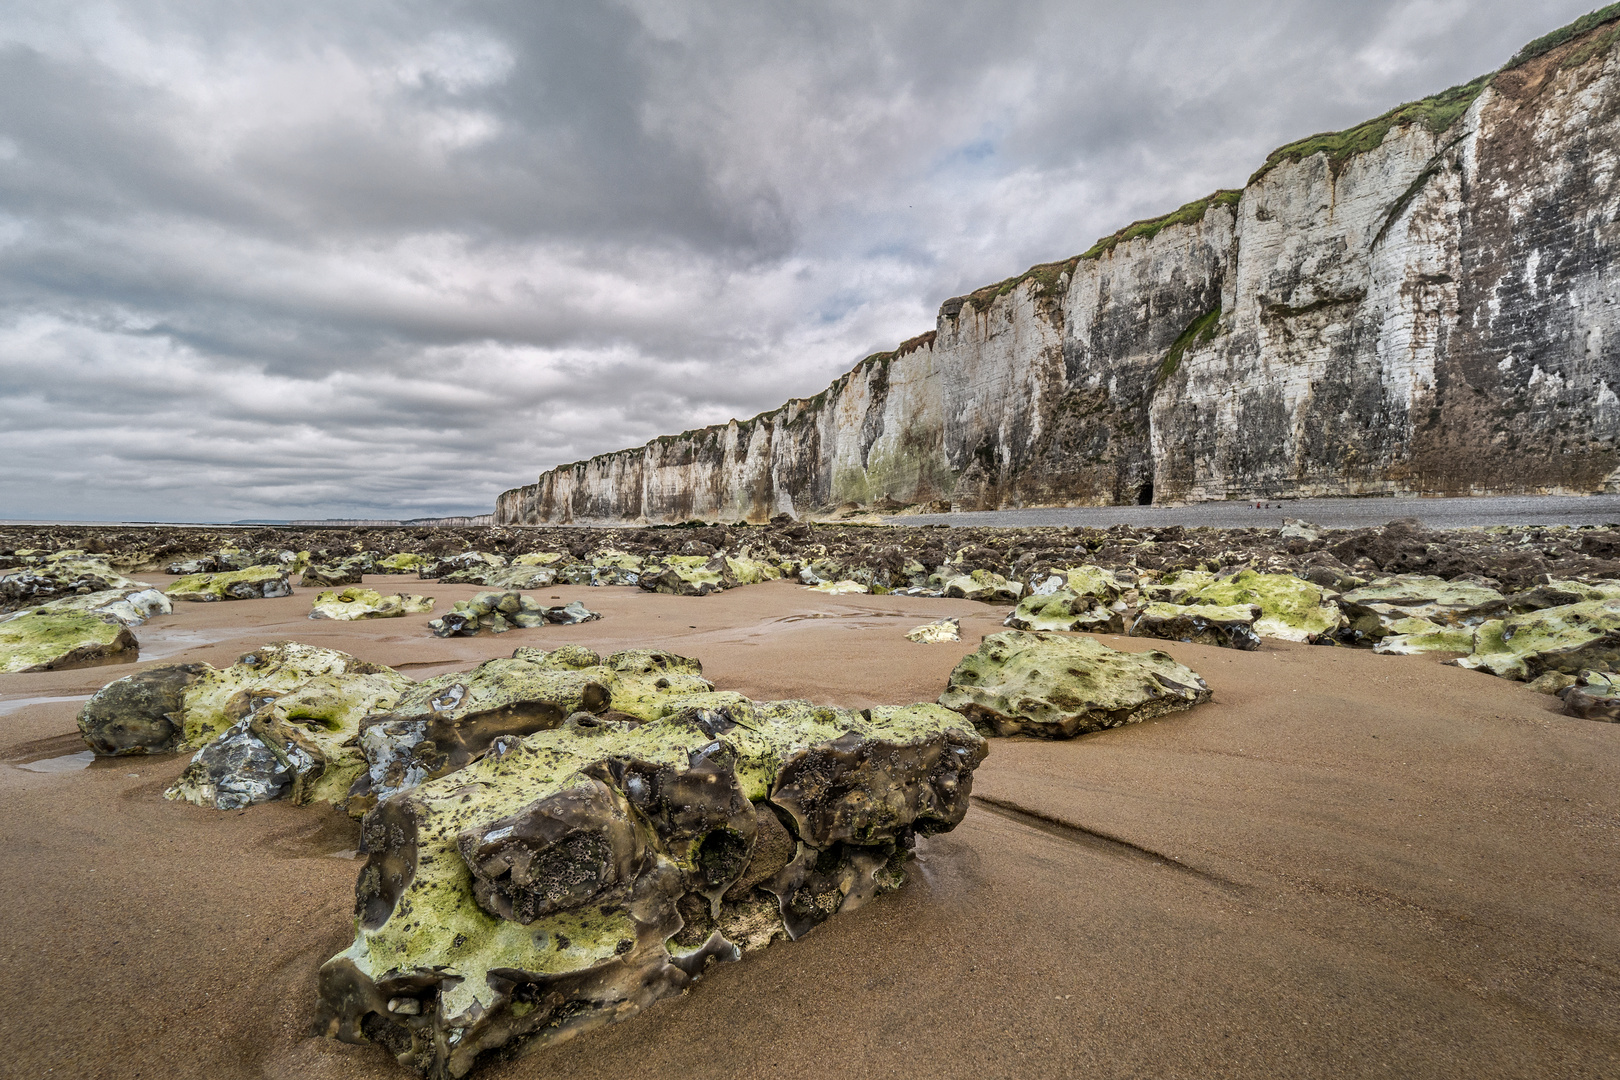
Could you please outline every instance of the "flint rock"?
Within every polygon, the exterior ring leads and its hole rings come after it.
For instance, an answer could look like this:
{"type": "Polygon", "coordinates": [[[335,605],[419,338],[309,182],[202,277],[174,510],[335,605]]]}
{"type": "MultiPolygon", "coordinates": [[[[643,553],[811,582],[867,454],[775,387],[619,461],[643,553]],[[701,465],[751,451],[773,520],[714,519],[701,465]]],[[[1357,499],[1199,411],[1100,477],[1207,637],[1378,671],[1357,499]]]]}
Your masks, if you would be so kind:
{"type": "MultiPolygon", "coordinates": [[[[1262,637],[1299,642],[1312,642],[1336,634],[1346,623],[1345,616],[1319,585],[1292,574],[1274,574],[1245,569],[1237,572],[1211,576],[1206,574],[1174,574],[1166,579],[1169,588],[1178,594],[1173,602],[1181,605],[1228,606],[1257,606],[1262,614],[1253,624],[1253,631],[1262,637]],[[1190,587],[1181,592],[1175,586],[1185,580],[1190,587]]],[[[1154,591],[1155,598],[1166,585],[1160,585],[1154,591]]]]}
{"type": "Polygon", "coordinates": [[[1522,613],[1482,623],[1475,632],[1473,653],[1454,662],[1460,667],[1488,672],[1513,680],[1530,681],[1548,672],[1579,673],[1588,668],[1602,672],[1620,671],[1620,600],[1597,600],[1522,613]]]}
{"type": "Polygon", "coordinates": [[[717,554],[712,556],[690,555],[669,556],[655,563],[649,564],[639,576],[640,587],[648,591],[681,596],[705,596],[729,588],[734,584],[725,557],[717,554]]]}
{"type": "Polygon", "coordinates": [[[304,570],[300,580],[300,586],[325,589],[358,585],[362,583],[364,574],[370,571],[374,561],[368,556],[361,554],[333,563],[309,566],[304,570]]]}
{"type": "Polygon", "coordinates": [[[286,569],[278,566],[255,566],[240,570],[185,576],[168,587],[166,594],[173,600],[207,602],[285,597],[292,593],[286,569]]]}
{"type": "Polygon", "coordinates": [[[373,562],[371,572],[377,574],[403,574],[416,573],[429,561],[419,553],[398,553],[375,559],[373,562]]]}
{"type": "Polygon", "coordinates": [[[39,606],[59,598],[117,591],[128,593],[151,587],[130,579],[112,569],[105,560],[77,551],[66,551],[52,555],[29,559],[27,564],[0,572],[0,611],[39,606]]]}
{"type": "Polygon", "coordinates": [[[477,551],[469,551],[457,555],[438,558],[420,565],[418,572],[421,579],[440,579],[454,572],[475,568],[499,568],[507,566],[507,559],[503,556],[477,551]]]}
{"type": "Polygon", "coordinates": [[[1060,588],[1055,591],[1025,596],[1004,622],[1006,626],[1021,630],[1044,631],[1079,631],[1120,634],[1125,632],[1124,616],[1127,609],[1121,601],[1115,601],[1115,606],[1105,604],[1095,597],[1079,595],[1067,588],[1060,588]]]}
{"type": "Polygon", "coordinates": [[[175,784],[164,793],[167,798],[223,810],[233,810],[286,797],[301,805],[315,800],[343,806],[356,779],[367,767],[357,744],[362,718],[393,706],[412,685],[410,678],[386,668],[372,671],[318,674],[278,697],[268,694],[252,697],[251,712],[199,750],[175,784]]]}
{"type": "Polygon", "coordinates": [[[969,574],[956,575],[943,582],[943,592],[946,597],[972,600],[989,603],[1017,602],[1023,591],[1023,583],[1009,580],[1003,576],[981,568],[969,574]]]}
{"type": "Polygon", "coordinates": [[[128,627],[140,626],[150,619],[159,615],[172,613],[172,602],[160,591],[137,582],[128,587],[111,589],[80,595],[64,596],[26,611],[36,614],[55,614],[77,612],[120,623],[128,627]]]}
{"type": "Polygon", "coordinates": [[[1254,627],[1263,612],[1258,605],[1217,605],[1195,604],[1185,605],[1156,602],[1147,605],[1138,613],[1130,629],[1131,636],[1197,643],[1248,651],[1258,649],[1261,641],[1254,627]]]}
{"type": "Polygon", "coordinates": [[[153,753],[200,748],[253,713],[267,701],[281,697],[317,677],[371,674],[395,675],[389,668],[356,659],[347,653],[291,642],[276,642],[245,654],[229,667],[217,670],[206,664],[158,666],[110,684],[88,700],[79,715],[79,727],[88,745],[99,754],[153,753]]]}
{"type": "Polygon", "coordinates": [[[1025,734],[1062,739],[1184,710],[1209,700],[1212,694],[1202,678],[1163,652],[1130,653],[1112,650],[1091,637],[1073,637],[1014,630],[987,636],[978,650],[963,659],[953,671],[938,704],[962,713],[976,724],[999,735],[1025,734]]]}
{"type": "Polygon", "coordinates": [[[100,664],[114,658],[134,659],[138,649],[137,641],[129,629],[116,620],[86,613],[71,612],[27,613],[0,623],[0,673],[38,672],[100,664]]]}
{"type": "Polygon", "coordinates": [[[347,588],[340,590],[330,590],[317,594],[309,618],[348,621],[382,618],[402,617],[406,615],[431,612],[434,605],[433,597],[399,594],[384,595],[375,590],[363,588],[347,588]]]}
{"type": "Polygon", "coordinates": [[[905,635],[908,640],[918,643],[937,643],[960,641],[960,619],[948,618],[943,620],[913,628],[905,635]]]}
{"type": "Polygon", "coordinates": [[[352,1042],[379,1042],[403,1065],[433,1077],[463,1076],[489,1050],[508,1056],[523,1043],[548,1044],[632,1015],[659,999],[683,992],[710,962],[731,960],[783,938],[798,938],[825,919],[902,885],[913,838],[950,830],[966,813],[973,772],[987,746],[956,713],[928,705],[853,712],[797,702],[738,703],[722,709],[693,708],[641,726],[584,717],[523,738],[502,740],[468,767],[382,802],[365,817],[362,842],[369,857],[356,889],[357,939],[320,969],[320,1015],[327,1034],[352,1042]]]}
{"type": "Polygon", "coordinates": [[[466,601],[457,601],[445,615],[428,623],[433,633],[439,637],[474,636],[483,631],[502,633],[514,628],[533,628],[549,624],[572,625],[601,618],[600,614],[591,611],[578,601],[548,608],[532,598],[516,592],[483,592],[466,601]]]}
{"type": "Polygon", "coordinates": [[[1347,625],[1339,636],[1350,644],[1375,643],[1393,635],[1415,639],[1404,643],[1391,643],[1385,651],[1430,651],[1424,648],[1428,642],[1443,650],[1457,649],[1460,636],[1455,634],[1436,636],[1436,630],[1406,621],[1416,619],[1435,628],[1476,628],[1488,620],[1507,614],[1506,598],[1496,589],[1465,581],[1450,581],[1431,575],[1397,575],[1380,578],[1343,594],[1338,600],[1347,618],[1347,625]],[[1398,623],[1406,623],[1406,631],[1396,629],[1398,623]]]}

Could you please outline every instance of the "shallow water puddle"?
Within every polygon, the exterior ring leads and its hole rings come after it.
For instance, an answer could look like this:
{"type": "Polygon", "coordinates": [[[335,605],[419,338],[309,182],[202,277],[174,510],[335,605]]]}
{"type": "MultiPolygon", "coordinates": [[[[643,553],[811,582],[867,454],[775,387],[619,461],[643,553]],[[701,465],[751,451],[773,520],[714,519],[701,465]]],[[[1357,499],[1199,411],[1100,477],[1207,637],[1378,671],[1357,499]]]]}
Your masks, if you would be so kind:
{"type": "Polygon", "coordinates": [[[63,702],[75,702],[87,700],[91,695],[82,695],[35,697],[0,701],[0,717],[29,706],[63,702]]]}
{"type": "Polygon", "coordinates": [[[17,768],[40,773],[63,773],[83,770],[95,761],[94,751],[85,750],[77,753],[18,764],[17,768]]]}

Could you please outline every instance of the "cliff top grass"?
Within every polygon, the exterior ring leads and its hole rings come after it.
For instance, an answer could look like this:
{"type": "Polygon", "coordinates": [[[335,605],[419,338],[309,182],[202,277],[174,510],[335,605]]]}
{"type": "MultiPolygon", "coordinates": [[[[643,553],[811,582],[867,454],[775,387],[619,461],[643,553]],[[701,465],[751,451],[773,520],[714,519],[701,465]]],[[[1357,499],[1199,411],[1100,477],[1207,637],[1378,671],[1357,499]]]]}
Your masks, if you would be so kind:
{"type": "Polygon", "coordinates": [[[1101,239],[1078,259],[1096,259],[1113,250],[1119,243],[1136,239],[1150,239],[1165,229],[1174,225],[1195,223],[1201,221],[1210,206],[1234,206],[1241,200],[1242,190],[1221,189],[1205,197],[1186,204],[1171,213],[1135,222],[1112,235],[1101,239]]]}
{"type": "Polygon", "coordinates": [[[996,300],[1010,293],[1025,281],[1035,281],[1037,300],[1055,298],[1061,289],[1060,282],[1064,275],[1072,273],[1080,257],[1072,257],[1066,260],[1036,265],[1022,273],[974,291],[962,299],[972,301],[981,311],[996,300]]]}

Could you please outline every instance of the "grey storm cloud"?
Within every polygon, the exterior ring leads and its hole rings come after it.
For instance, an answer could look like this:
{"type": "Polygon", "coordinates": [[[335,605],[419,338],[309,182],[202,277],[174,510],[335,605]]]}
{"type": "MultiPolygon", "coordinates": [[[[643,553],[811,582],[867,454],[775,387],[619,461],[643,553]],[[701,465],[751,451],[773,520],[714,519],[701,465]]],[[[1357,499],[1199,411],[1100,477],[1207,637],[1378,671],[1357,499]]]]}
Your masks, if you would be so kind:
{"type": "Polygon", "coordinates": [[[861,357],[929,328],[940,300],[1086,248],[1098,235],[1245,179],[1274,145],[1351,124],[1495,68],[1527,40],[1585,13],[1591,0],[1329,0],[1105,3],[1028,0],[789,4],[655,0],[585,3],[14,3],[0,11],[0,518],[227,520],[252,517],[405,516],[488,511],[496,494],[551,466],[812,395],[861,357]]]}

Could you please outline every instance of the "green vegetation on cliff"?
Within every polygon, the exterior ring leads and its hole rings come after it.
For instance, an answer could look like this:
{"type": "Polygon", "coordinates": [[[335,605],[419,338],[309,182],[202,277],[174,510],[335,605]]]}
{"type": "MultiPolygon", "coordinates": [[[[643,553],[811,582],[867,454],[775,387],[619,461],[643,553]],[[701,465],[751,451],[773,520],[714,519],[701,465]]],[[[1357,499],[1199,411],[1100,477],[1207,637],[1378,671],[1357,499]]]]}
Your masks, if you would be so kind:
{"type": "Polygon", "coordinates": [[[1137,221],[1109,236],[1103,238],[1078,258],[1091,261],[1113,251],[1120,242],[1138,239],[1150,239],[1170,226],[1200,222],[1211,206],[1235,206],[1241,200],[1242,190],[1221,189],[1203,198],[1186,204],[1171,213],[1154,218],[1137,221]]]}

